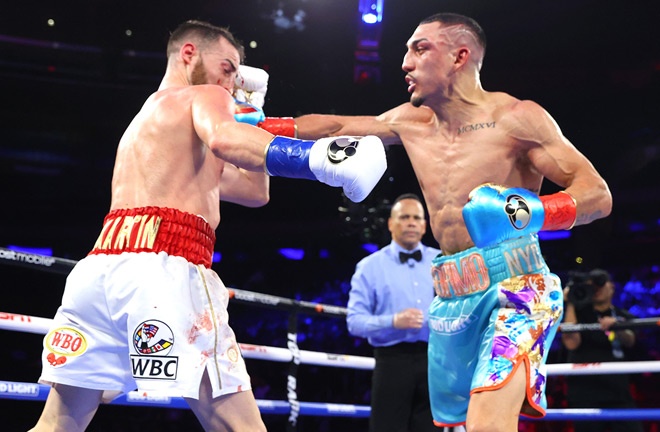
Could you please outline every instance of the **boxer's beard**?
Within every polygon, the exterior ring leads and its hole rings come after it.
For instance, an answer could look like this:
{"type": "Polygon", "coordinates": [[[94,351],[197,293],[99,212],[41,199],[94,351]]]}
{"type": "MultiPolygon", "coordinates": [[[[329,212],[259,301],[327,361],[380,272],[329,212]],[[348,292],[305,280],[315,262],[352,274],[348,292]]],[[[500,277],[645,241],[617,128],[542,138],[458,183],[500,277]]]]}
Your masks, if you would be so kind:
{"type": "Polygon", "coordinates": [[[414,107],[418,107],[422,106],[425,101],[425,98],[421,97],[411,97],[411,103],[414,107]]]}
{"type": "Polygon", "coordinates": [[[191,85],[200,85],[207,84],[207,76],[202,59],[200,57],[200,61],[194,66],[191,76],[191,85]]]}

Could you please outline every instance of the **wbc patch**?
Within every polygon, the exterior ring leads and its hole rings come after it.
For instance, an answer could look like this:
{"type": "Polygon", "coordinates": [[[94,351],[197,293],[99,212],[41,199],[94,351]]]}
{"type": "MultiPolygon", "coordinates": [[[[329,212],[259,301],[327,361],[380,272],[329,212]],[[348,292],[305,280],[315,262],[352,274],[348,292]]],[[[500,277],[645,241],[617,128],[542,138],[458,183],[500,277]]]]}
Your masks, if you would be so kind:
{"type": "Polygon", "coordinates": [[[176,380],[178,365],[178,357],[174,356],[168,356],[174,345],[174,339],[173,332],[167,324],[158,320],[147,320],[138,325],[134,331],[132,339],[134,349],[138,354],[130,355],[133,377],[143,379],[157,379],[176,380]]]}
{"type": "Polygon", "coordinates": [[[87,338],[83,332],[75,328],[67,326],[63,326],[54,329],[49,332],[44,339],[44,348],[49,351],[46,358],[50,366],[57,368],[65,365],[69,359],[82,355],[87,349],[88,345],[87,338]]]}

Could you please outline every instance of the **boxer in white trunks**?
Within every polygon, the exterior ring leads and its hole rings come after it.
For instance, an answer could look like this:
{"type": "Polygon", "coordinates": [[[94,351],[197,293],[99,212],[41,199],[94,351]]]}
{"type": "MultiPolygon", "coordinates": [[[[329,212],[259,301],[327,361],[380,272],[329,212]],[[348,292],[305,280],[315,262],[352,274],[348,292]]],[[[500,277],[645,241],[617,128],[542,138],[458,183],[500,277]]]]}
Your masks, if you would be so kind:
{"type": "Polygon", "coordinates": [[[216,228],[220,221],[219,200],[255,207],[269,201],[269,175],[316,180],[338,187],[353,201],[362,201],[374,187],[387,167],[383,144],[377,137],[326,139],[307,141],[281,137],[244,122],[232,95],[244,50],[228,30],[197,21],[186,21],[173,32],[167,45],[168,64],[160,86],[146,101],[119,141],[113,175],[111,206],[91,253],[79,262],[68,277],[63,297],[52,327],[44,339],[43,370],[39,381],[53,385],[34,431],[82,431],[89,425],[100,403],[134,389],[185,398],[206,431],[265,431],[250,385],[250,380],[227,316],[228,293],[216,273],[210,269],[216,228]]]}

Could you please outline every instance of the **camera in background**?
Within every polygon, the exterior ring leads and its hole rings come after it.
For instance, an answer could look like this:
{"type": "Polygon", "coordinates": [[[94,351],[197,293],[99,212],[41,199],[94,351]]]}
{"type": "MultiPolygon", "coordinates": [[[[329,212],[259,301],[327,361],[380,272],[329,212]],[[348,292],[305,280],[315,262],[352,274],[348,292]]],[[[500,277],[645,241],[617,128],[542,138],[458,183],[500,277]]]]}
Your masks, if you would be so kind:
{"type": "Polygon", "coordinates": [[[597,288],[604,286],[610,279],[609,275],[605,270],[596,269],[589,272],[569,272],[569,280],[567,284],[569,289],[568,296],[568,301],[574,304],[575,308],[579,308],[593,304],[593,296],[597,288]]]}

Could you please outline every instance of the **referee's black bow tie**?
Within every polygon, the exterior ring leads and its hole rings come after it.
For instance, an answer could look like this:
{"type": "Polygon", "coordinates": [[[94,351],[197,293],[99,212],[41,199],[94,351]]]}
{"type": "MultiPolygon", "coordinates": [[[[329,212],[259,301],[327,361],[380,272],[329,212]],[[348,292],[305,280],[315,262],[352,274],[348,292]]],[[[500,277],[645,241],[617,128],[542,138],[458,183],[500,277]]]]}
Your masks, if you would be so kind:
{"type": "Polygon", "coordinates": [[[408,253],[402,252],[399,253],[399,256],[401,263],[407,263],[408,259],[413,259],[419,262],[422,258],[422,255],[421,250],[417,250],[412,253],[408,253]]]}

